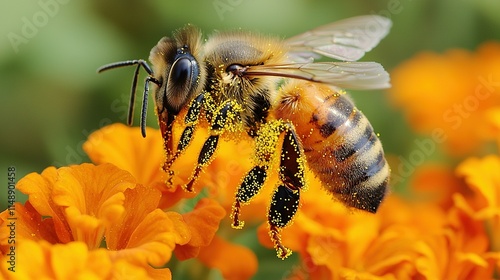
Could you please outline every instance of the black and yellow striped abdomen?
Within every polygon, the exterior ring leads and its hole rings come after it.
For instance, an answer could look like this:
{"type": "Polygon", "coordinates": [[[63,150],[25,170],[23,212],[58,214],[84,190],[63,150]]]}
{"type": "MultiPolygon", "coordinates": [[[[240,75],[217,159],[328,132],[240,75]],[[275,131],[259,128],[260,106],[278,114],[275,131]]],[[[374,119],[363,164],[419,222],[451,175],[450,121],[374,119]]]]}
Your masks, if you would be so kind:
{"type": "Polygon", "coordinates": [[[298,135],[301,140],[309,167],[321,181],[327,190],[348,206],[375,213],[387,191],[390,170],[384,156],[382,145],[367,118],[357,109],[347,95],[336,92],[327,86],[308,82],[299,81],[290,83],[281,89],[275,104],[275,113],[277,117],[290,120],[294,124],[298,135]]]}

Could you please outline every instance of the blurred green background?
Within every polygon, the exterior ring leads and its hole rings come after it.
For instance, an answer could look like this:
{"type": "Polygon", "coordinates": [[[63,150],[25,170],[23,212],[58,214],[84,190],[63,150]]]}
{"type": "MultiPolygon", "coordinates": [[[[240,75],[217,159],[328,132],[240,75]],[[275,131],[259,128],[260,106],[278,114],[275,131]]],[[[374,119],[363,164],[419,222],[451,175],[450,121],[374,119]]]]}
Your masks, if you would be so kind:
{"type": "MultiPolygon", "coordinates": [[[[23,0],[9,1],[3,0],[0,5],[0,102],[1,106],[0,115],[0,209],[6,208],[7,167],[16,166],[18,180],[30,172],[39,172],[51,165],[61,166],[89,161],[80,147],[91,132],[113,122],[126,122],[126,113],[133,68],[114,70],[98,76],[95,69],[106,63],[130,59],[147,59],[150,50],[161,37],[188,23],[198,25],[206,35],[215,29],[223,30],[240,28],[288,37],[336,20],[364,14],[379,14],[393,19],[393,27],[388,37],[361,60],[380,62],[389,71],[406,59],[423,50],[444,51],[451,48],[462,48],[473,50],[484,41],[500,39],[500,0],[355,0],[347,1],[307,0],[245,1],[241,0],[179,1],[97,1],[47,0],[33,1],[23,0]]],[[[400,112],[391,108],[384,91],[352,92],[357,105],[371,121],[376,131],[380,133],[387,154],[405,157],[414,147],[414,138],[400,112]]],[[[256,280],[267,274],[273,279],[283,277],[294,266],[293,262],[283,262],[276,259],[272,250],[265,251],[256,280]]],[[[157,127],[151,99],[148,121],[149,126],[157,127]]],[[[247,242],[256,244],[255,235],[249,234],[247,242]]]]}

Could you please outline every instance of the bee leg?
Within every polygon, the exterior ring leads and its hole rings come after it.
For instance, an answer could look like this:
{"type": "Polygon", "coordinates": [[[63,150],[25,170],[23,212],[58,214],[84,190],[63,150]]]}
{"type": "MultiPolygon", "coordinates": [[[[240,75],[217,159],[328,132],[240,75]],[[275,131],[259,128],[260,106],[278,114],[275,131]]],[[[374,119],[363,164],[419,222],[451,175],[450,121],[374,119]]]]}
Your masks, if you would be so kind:
{"type": "Polygon", "coordinates": [[[236,194],[236,198],[233,207],[231,217],[233,219],[232,228],[243,228],[244,222],[239,220],[240,210],[241,205],[249,202],[260,190],[264,183],[267,176],[267,171],[272,163],[280,135],[284,134],[280,156],[279,176],[281,183],[274,192],[268,214],[268,220],[270,227],[270,235],[280,258],[287,258],[291,253],[289,249],[282,245],[280,232],[283,227],[287,226],[294,216],[298,208],[299,202],[300,189],[305,188],[305,160],[300,142],[292,125],[282,121],[278,120],[267,123],[260,128],[257,133],[256,146],[256,159],[257,165],[250,170],[244,178],[236,194]]]}
{"type": "Polygon", "coordinates": [[[286,132],[283,141],[280,158],[279,176],[282,183],[278,186],[273,195],[268,214],[268,220],[270,227],[270,235],[277,251],[278,257],[283,259],[287,257],[291,254],[291,250],[282,245],[280,231],[291,222],[298,209],[300,196],[300,190],[304,188],[306,184],[305,179],[305,160],[300,142],[295,132],[294,128],[290,124],[286,124],[286,132]]]}
{"type": "Polygon", "coordinates": [[[210,163],[211,159],[217,148],[219,137],[224,131],[224,130],[228,124],[228,119],[230,124],[235,118],[239,118],[239,113],[237,109],[236,110],[237,105],[232,101],[228,101],[217,111],[211,125],[210,130],[211,134],[205,142],[200,152],[197,165],[191,178],[187,184],[186,183],[185,189],[190,192],[193,191],[193,185],[203,168],[210,163]]]}
{"type": "Polygon", "coordinates": [[[264,183],[267,176],[267,170],[268,166],[255,166],[250,170],[244,178],[236,194],[236,198],[232,210],[231,217],[233,220],[232,227],[237,229],[241,229],[244,225],[244,221],[239,221],[239,215],[241,206],[240,203],[248,203],[260,190],[264,183]]]}
{"type": "Polygon", "coordinates": [[[164,141],[163,144],[166,158],[165,162],[162,167],[162,168],[168,175],[167,185],[171,186],[173,184],[172,180],[174,173],[167,164],[167,163],[172,156],[173,152],[172,129],[173,123],[175,119],[175,115],[169,114],[167,110],[163,110],[161,111],[157,111],[157,115],[159,116],[159,125],[162,137],[164,141]]]}
{"type": "Polygon", "coordinates": [[[267,177],[267,172],[274,158],[276,158],[276,149],[280,134],[286,129],[286,125],[283,121],[277,120],[272,120],[260,126],[256,133],[255,143],[256,143],[254,160],[256,164],[245,176],[236,193],[235,201],[232,208],[232,212],[230,216],[233,220],[232,225],[233,228],[240,229],[244,227],[244,221],[239,220],[241,205],[249,203],[252,198],[260,191],[267,177]]]}
{"type": "Polygon", "coordinates": [[[184,122],[186,126],[183,131],[179,140],[176,151],[174,154],[167,155],[167,159],[163,167],[166,172],[169,172],[172,164],[189,145],[191,142],[193,133],[198,122],[199,116],[201,113],[202,106],[205,99],[205,95],[206,94],[202,93],[192,100],[189,106],[188,111],[184,119],[184,122]]]}
{"type": "Polygon", "coordinates": [[[275,191],[273,195],[271,204],[268,215],[268,220],[270,227],[270,236],[275,248],[276,248],[278,257],[284,259],[293,253],[281,243],[281,235],[280,233],[281,229],[289,224],[293,218],[298,208],[300,196],[300,190],[298,189],[293,190],[281,183],[275,191]]]}

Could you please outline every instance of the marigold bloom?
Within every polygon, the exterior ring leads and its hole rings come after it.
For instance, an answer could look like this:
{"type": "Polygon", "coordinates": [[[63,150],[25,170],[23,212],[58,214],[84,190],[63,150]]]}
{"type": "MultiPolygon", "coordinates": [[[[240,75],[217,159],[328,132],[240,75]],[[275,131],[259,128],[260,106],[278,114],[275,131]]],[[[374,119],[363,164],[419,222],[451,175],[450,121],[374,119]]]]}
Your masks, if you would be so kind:
{"type": "MultiPolygon", "coordinates": [[[[176,247],[175,254],[179,260],[183,260],[196,257],[207,266],[219,269],[226,279],[245,279],[250,277],[257,271],[257,261],[255,255],[249,250],[223,240],[215,235],[221,221],[231,209],[236,189],[245,173],[251,169],[251,163],[249,159],[252,152],[251,145],[243,139],[237,143],[233,141],[220,141],[218,151],[211,163],[200,176],[195,185],[195,193],[188,193],[182,189],[182,185],[186,183],[194,168],[200,150],[207,135],[206,129],[201,128],[197,129],[191,145],[178,159],[171,168],[176,172],[171,186],[166,184],[167,178],[161,167],[164,162],[163,140],[158,129],[146,128],[148,137],[142,138],[139,127],[128,127],[122,124],[113,124],[93,133],[89,137],[88,141],[84,143],[84,149],[95,163],[110,162],[133,174],[141,184],[152,186],[161,191],[162,197],[158,204],[160,208],[168,208],[179,209],[184,213],[186,209],[183,199],[189,199],[199,194],[205,186],[208,190],[208,195],[217,200],[201,199],[196,207],[190,212],[183,214],[183,219],[187,223],[192,236],[187,244],[176,247]],[[235,154],[240,155],[236,159],[235,154]]],[[[252,220],[261,221],[265,218],[265,214],[268,196],[264,195],[249,207],[245,209],[245,217],[249,216],[252,220]]],[[[182,131],[178,127],[176,131],[182,131]]],[[[180,136],[174,134],[174,138],[180,136]]]]}
{"type": "MultiPolygon", "coordinates": [[[[495,260],[489,249],[489,240],[482,223],[473,219],[458,207],[447,204],[425,203],[421,201],[414,202],[403,200],[394,195],[388,197],[382,204],[378,213],[374,215],[358,212],[349,212],[339,203],[332,200],[312,179],[311,185],[307,192],[302,193],[302,202],[293,224],[284,230],[282,243],[301,254],[302,265],[289,273],[287,279],[487,279],[493,274],[493,263],[489,260],[495,260]]],[[[259,240],[266,246],[272,246],[267,235],[266,225],[259,228],[259,240]]]]}
{"type": "MultiPolygon", "coordinates": [[[[53,167],[46,168],[41,174],[31,173],[17,183],[17,189],[29,196],[28,202],[34,209],[39,216],[51,217],[43,220],[43,224],[52,223],[55,235],[51,238],[59,243],[65,243],[76,240],[84,242],[92,249],[99,247],[105,228],[118,219],[124,212],[123,203],[125,198],[123,192],[127,189],[136,187],[135,180],[128,172],[121,170],[110,164],[99,166],[88,164],[83,164],[79,166],[64,167],[57,170],[53,167]]],[[[21,237],[32,238],[31,234],[37,234],[33,232],[21,237]]],[[[22,223],[21,226],[32,226],[28,223],[22,223]]]]}
{"type": "Polygon", "coordinates": [[[112,124],[94,132],[90,135],[87,141],[83,144],[83,148],[90,158],[96,164],[107,163],[111,163],[118,167],[131,173],[138,181],[141,184],[154,187],[169,195],[163,195],[159,207],[166,208],[176,204],[181,199],[187,197],[193,197],[194,195],[183,191],[180,187],[174,186],[167,188],[165,184],[166,178],[165,173],[160,169],[164,159],[163,143],[159,131],[151,128],[146,128],[147,137],[143,138],[140,133],[138,128],[131,128],[121,124],[112,124]]]}
{"type": "MultiPolygon", "coordinates": [[[[146,130],[148,137],[142,138],[139,127],[130,127],[117,123],[103,128],[91,134],[83,147],[93,162],[97,164],[104,163],[111,163],[133,174],[141,184],[152,186],[160,190],[163,194],[159,207],[166,208],[173,206],[182,199],[194,197],[203,187],[207,187],[211,196],[217,199],[226,210],[230,212],[235,196],[236,189],[245,173],[252,168],[251,156],[253,146],[247,139],[242,139],[237,143],[233,141],[221,141],[220,146],[214,157],[213,161],[207,166],[195,184],[195,193],[190,193],[182,190],[181,186],[187,182],[194,169],[198,155],[205,140],[208,135],[206,129],[198,128],[195,133],[191,145],[178,159],[172,167],[176,175],[171,186],[166,185],[167,178],[165,173],[161,168],[165,159],[163,148],[163,140],[158,130],[150,128],[146,130]]],[[[260,217],[265,218],[267,196],[263,195],[256,198],[252,204],[245,208],[243,216],[253,219],[260,217]]],[[[175,131],[182,131],[182,127],[176,127],[175,131]]],[[[270,188],[265,188],[264,192],[270,193],[270,188]]],[[[267,186],[274,182],[272,177],[267,186]]],[[[178,139],[179,135],[174,134],[174,139],[178,139]]]]}
{"type": "MultiPolygon", "coordinates": [[[[321,188],[319,182],[311,178],[308,190],[302,193],[301,200],[301,205],[293,224],[283,230],[283,244],[301,255],[303,262],[302,266],[289,274],[288,279],[358,279],[405,279],[400,277],[415,271],[415,268],[410,265],[412,259],[415,255],[412,245],[415,234],[413,227],[400,226],[396,223],[386,223],[382,218],[383,212],[401,214],[402,211],[384,210],[384,208],[400,206],[394,199],[390,198],[382,204],[381,213],[376,215],[359,212],[350,212],[341,203],[336,201],[321,188]]],[[[265,246],[273,246],[268,240],[266,228],[264,224],[259,230],[259,239],[265,246]]],[[[394,219],[400,223],[399,218],[394,219]]]]}
{"type": "Polygon", "coordinates": [[[415,250],[419,253],[415,260],[415,265],[420,275],[425,279],[489,279],[493,273],[493,266],[487,261],[486,254],[488,250],[488,237],[481,222],[475,221],[458,209],[452,208],[447,214],[446,223],[434,233],[429,235],[424,235],[415,245],[415,250]]]}
{"type": "Polygon", "coordinates": [[[453,195],[457,192],[467,196],[469,195],[470,191],[464,182],[455,175],[454,169],[443,164],[431,163],[433,164],[426,164],[416,169],[410,180],[411,194],[415,200],[419,200],[436,204],[440,206],[444,209],[450,209],[453,205],[453,195]]]}
{"type": "Polygon", "coordinates": [[[488,134],[493,136],[492,137],[497,140],[497,146],[500,151],[500,106],[498,106],[487,111],[485,115],[486,121],[489,125],[489,129],[488,134]]]}
{"type": "Polygon", "coordinates": [[[461,209],[462,209],[475,219],[480,221],[484,221],[489,229],[491,241],[491,249],[496,252],[500,252],[500,221],[500,157],[491,155],[482,159],[472,158],[465,160],[457,169],[458,176],[464,177],[466,182],[472,190],[475,196],[473,201],[464,199],[462,195],[457,194],[454,198],[461,209]]]}
{"type": "Polygon", "coordinates": [[[477,149],[484,140],[491,140],[492,136],[488,131],[488,124],[484,121],[484,116],[489,109],[500,106],[500,85],[497,80],[500,75],[500,43],[485,43],[474,53],[463,50],[451,50],[441,55],[429,52],[423,52],[398,66],[391,74],[392,89],[390,89],[391,97],[396,105],[403,108],[411,124],[417,132],[429,134],[436,132],[445,135],[447,152],[457,155],[463,155],[477,149]]]}
{"type": "MultiPolygon", "coordinates": [[[[157,208],[161,195],[159,190],[137,184],[131,174],[110,164],[95,166],[90,163],[57,169],[50,167],[40,174],[32,173],[19,181],[18,188],[30,197],[25,205],[15,203],[16,231],[16,246],[20,257],[19,262],[29,263],[35,265],[29,269],[23,264],[18,267],[29,280],[32,275],[27,270],[39,268],[47,277],[57,279],[67,279],[66,274],[80,277],[93,276],[104,279],[115,277],[121,273],[128,275],[136,275],[142,278],[146,276],[159,279],[168,279],[170,275],[169,269],[155,269],[150,266],[160,267],[169,261],[176,246],[190,243],[194,233],[210,237],[214,235],[220,220],[220,214],[213,219],[197,219],[192,223],[177,212],[165,212],[157,208]],[[107,250],[99,248],[105,237],[107,250]],[[77,255],[70,255],[72,249],[82,253],[77,255]],[[99,267],[97,263],[102,265],[102,271],[96,271],[99,267]],[[95,262],[90,259],[95,258],[95,262]]],[[[6,225],[12,213],[7,210],[0,214],[0,246],[2,254],[2,273],[7,277],[13,277],[4,265],[9,244],[7,239],[9,229],[6,225]]],[[[209,200],[201,200],[196,209],[196,215],[204,216],[209,213],[219,213],[224,211],[218,204],[209,200]]],[[[202,244],[196,242],[191,246],[209,246],[210,240],[202,244]]]]}

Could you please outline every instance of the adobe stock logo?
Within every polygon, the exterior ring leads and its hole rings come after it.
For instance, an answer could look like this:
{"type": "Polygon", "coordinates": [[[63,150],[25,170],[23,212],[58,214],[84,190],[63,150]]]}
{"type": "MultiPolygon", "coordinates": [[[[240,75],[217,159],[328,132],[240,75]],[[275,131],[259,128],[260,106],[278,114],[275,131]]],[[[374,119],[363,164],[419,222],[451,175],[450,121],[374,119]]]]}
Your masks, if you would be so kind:
{"type": "Polygon", "coordinates": [[[232,12],[235,8],[236,7],[243,3],[243,0],[214,0],[212,3],[215,10],[219,17],[221,21],[224,20],[224,14],[227,12],[232,12]]]}
{"type": "Polygon", "coordinates": [[[40,28],[42,28],[48,24],[49,20],[57,15],[60,9],[60,5],[67,4],[70,0],[39,0],[38,5],[41,9],[33,14],[31,18],[25,17],[21,17],[22,25],[20,33],[11,32],[7,34],[7,38],[8,38],[15,53],[19,53],[19,46],[22,44],[26,44],[30,41],[28,40],[33,38],[37,35],[40,28]]]}

